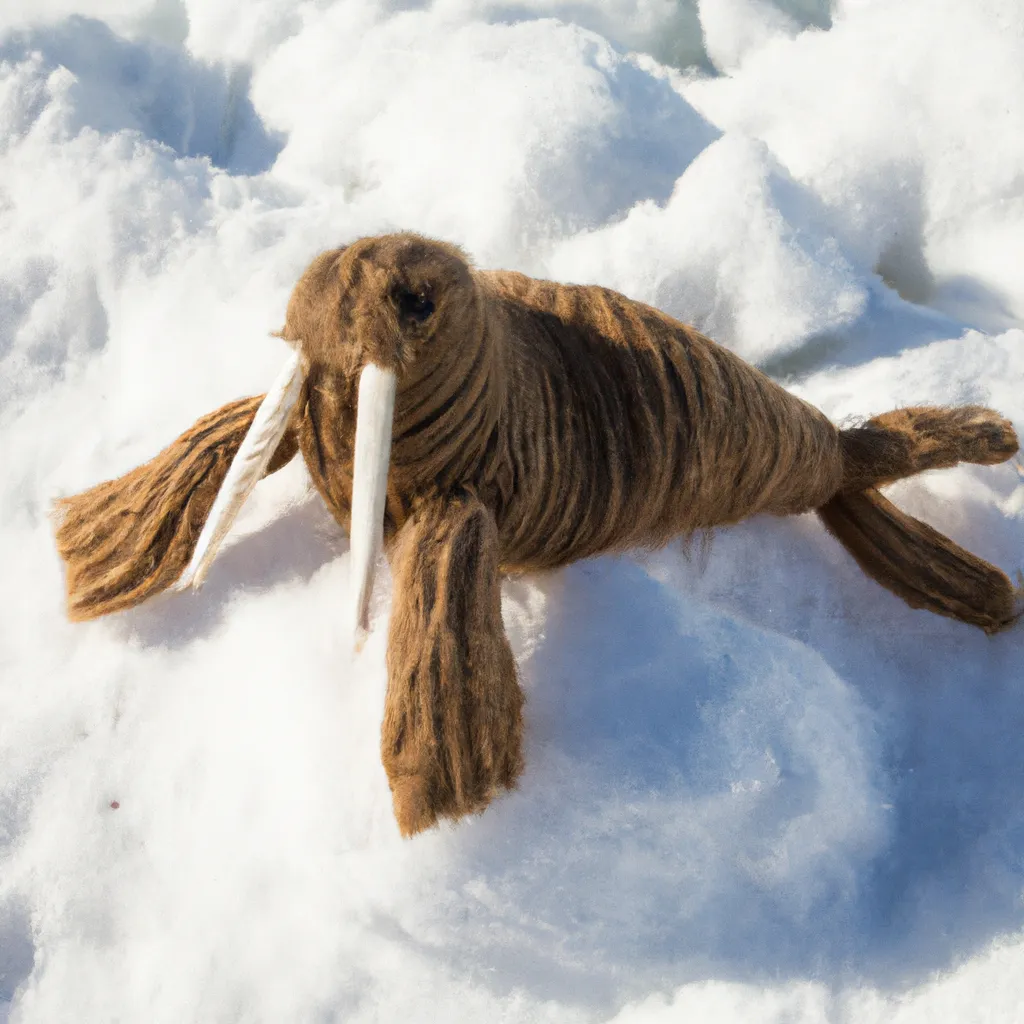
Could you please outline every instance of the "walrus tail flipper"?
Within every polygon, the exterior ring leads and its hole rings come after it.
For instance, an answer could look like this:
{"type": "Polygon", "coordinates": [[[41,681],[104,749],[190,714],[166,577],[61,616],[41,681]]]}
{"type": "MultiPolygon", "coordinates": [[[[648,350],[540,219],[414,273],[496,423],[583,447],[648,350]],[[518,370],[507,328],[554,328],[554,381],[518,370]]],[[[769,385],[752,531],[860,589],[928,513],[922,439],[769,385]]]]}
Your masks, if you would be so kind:
{"type": "MultiPolygon", "coordinates": [[[[66,568],[67,613],[71,621],[83,621],[134,606],[171,586],[186,568],[233,458],[246,435],[264,396],[256,396],[232,402],[200,419],[153,459],[119,478],[55,502],[56,542],[66,568]]],[[[298,452],[295,431],[289,428],[276,450],[266,471],[267,475],[281,468],[298,452]]]]}
{"type": "Polygon", "coordinates": [[[975,406],[955,408],[913,408],[897,410],[872,419],[862,427],[840,431],[844,460],[844,482],[841,491],[817,512],[827,529],[844,545],[865,573],[915,608],[921,608],[977,626],[992,634],[1007,627],[1021,615],[1020,593],[1003,571],[964,549],[928,525],[902,512],[880,493],[877,487],[928,469],[951,467],[962,461],[992,465],[1009,459],[1019,448],[1011,423],[991,410],[975,406]]]}
{"type": "Polygon", "coordinates": [[[874,487],[858,493],[839,494],[817,512],[828,530],[842,543],[865,573],[915,608],[921,608],[966,622],[993,633],[1011,625],[1019,613],[1015,608],[1017,593],[1009,578],[996,567],[967,551],[936,530],[899,510],[874,487]]]}

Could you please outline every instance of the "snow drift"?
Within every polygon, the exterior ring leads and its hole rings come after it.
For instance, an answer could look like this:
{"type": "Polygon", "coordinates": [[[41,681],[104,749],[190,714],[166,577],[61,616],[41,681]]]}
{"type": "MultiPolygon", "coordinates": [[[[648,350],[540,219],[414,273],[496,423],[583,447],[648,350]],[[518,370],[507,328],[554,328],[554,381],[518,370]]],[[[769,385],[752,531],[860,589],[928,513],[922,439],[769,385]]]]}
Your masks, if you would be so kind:
{"type": "MultiPolygon", "coordinates": [[[[310,492],[298,462],[259,486],[199,596],[172,596],[86,627],[66,624],[47,511],[52,500],[140,463],[206,410],[269,385],[286,351],[272,336],[297,273],[319,249],[364,234],[406,227],[462,243],[482,265],[614,286],[689,321],[764,366],[841,423],[910,402],[984,402],[1024,425],[1024,64],[1024,24],[1017,1],[650,0],[493,2],[53,0],[0,6],[0,427],[0,561],[0,1021],[550,1020],[555,1021],[1011,1021],[1024,997],[1024,817],[1019,746],[1024,720],[1024,633],[992,637],[909,609],[866,579],[812,518],[750,522],[699,544],[632,559],[604,559],[505,586],[504,614],[527,686],[528,771],[519,790],[467,824],[400,841],[378,755],[386,593],[366,650],[353,661],[342,625],[348,543],[310,492]]],[[[1024,484],[1012,466],[931,473],[893,489],[900,505],[1011,572],[1022,568],[1024,484]]]]}

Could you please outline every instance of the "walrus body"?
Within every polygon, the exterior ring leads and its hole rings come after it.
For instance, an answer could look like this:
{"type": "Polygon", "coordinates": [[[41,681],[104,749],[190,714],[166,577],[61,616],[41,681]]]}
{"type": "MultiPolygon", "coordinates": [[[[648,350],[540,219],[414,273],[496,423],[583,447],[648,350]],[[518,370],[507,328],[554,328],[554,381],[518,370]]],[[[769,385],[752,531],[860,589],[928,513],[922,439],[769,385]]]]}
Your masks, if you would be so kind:
{"type": "MultiPolygon", "coordinates": [[[[403,834],[481,809],[521,772],[521,690],[501,620],[500,579],[507,572],[557,567],[604,551],[648,547],[760,513],[783,515],[814,510],[869,575],[910,603],[996,632],[1014,620],[1016,593],[1005,574],[894,507],[876,488],[927,468],[1004,461],[1018,449],[1013,427],[996,413],[979,407],[902,409],[840,431],[821,413],[724,348],[663,313],[607,289],[556,284],[509,272],[475,272],[458,249],[409,234],[367,239],[317,257],[294,289],[281,336],[302,354],[302,391],[266,471],[273,472],[300,450],[316,487],[341,526],[355,529],[360,382],[369,368],[387,379],[394,411],[382,480],[383,536],[394,579],[382,752],[403,834]]],[[[130,606],[171,585],[184,571],[225,474],[261,403],[257,397],[233,403],[205,418],[144,468],[62,502],[58,544],[68,567],[69,614],[84,619],[130,606]]]]}
{"type": "MultiPolygon", "coordinates": [[[[504,271],[475,274],[495,335],[485,340],[474,330],[464,340],[465,377],[472,385],[451,398],[432,375],[398,400],[387,508],[387,534],[404,524],[415,498],[455,480],[472,489],[495,514],[503,570],[555,568],[607,550],[661,545],[674,536],[730,523],[757,513],[788,514],[817,509],[840,489],[844,465],[838,430],[821,413],[724,348],[660,312],[605,288],[559,285],[504,271]],[[495,347],[484,374],[471,356],[495,347]],[[438,451],[449,456],[443,465],[429,457],[438,451]]],[[[348,528],[355,425],[355,380],[342,373],[313,378],[297,433],[316,485],[341,524],[348,528]]]]}
{"type": "Polygon", "coordinates": [[[606,550],[660,545],[674,536],[729,523],[759,512],[786,514],[817,508],[837,491],[843,470],[837,432],[827,418],[725,349],[656,310],[599,287],[563,287],[510,274],[484,278],[506,302],[514,344],[511,361],[522,369],[521,389],[532,397],[509,405],[504,479],[514,478],[496,497],[504,562],[522,568],[557,566],[606,550]]]}

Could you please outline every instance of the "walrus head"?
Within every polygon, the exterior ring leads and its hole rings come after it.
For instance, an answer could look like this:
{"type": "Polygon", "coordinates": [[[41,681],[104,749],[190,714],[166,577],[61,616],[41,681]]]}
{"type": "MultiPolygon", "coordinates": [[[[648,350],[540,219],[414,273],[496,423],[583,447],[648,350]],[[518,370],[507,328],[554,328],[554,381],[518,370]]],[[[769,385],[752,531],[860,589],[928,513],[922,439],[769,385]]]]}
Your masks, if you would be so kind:
{"type": "Polygon", "coordinates": [[[316,256],[292,291],[280,336],[296,350],[274,388],[267,395],[223,485],[189,567],[177,586],[199,585],[220,542],[279,441],[299,399],[302,379],[316,367],[350,382],[357,397],[350,528],[353,626],[358,645],[365,634],[377,560],[383,543],[383,521],[390,469],[398,470],[404,486],[437,485],[447,475],[461,471],[496,420],[502,374],[495,372],[492,334],[487,329],[486,300],[476,282],[468,258],[455,246],[406,233],[364,239],[316,256]],[[236,464],[250,471],[234,473],[236,464]]]}
{"type": "Polygon", "coordinates": [[[300,347],[308,360],[355,376],[369,364],[410,379],[428,374],[449,356],[450,344],[436,344],[453,338],[467,327],[467,316],[476,304],[476,289],[468,259],[456,246],[405,233],[365,239],[318,255],[301,276],[290,297],[282,338],[300,347]]]}

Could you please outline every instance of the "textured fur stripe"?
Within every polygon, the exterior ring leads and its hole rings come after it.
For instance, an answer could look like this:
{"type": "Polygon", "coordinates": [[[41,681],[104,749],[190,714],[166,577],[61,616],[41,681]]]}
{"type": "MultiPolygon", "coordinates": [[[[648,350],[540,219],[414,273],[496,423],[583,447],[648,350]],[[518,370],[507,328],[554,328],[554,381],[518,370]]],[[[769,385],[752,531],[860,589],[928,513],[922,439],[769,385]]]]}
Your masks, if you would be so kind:
{"type": "Polygon", "coordinates": [[[838,433],[823,415],[726,350],[661,313],[603,288],[556,285],[510,273],[478,274],[479,284],[501,298],[508,327],[507,359],[515,365],[515,384],[505,405],[502,444],[480,486],[496,488],[504,563],[515,568],[554,566],[606,549],[659,544],[672,537],[762,512],[783,514],[816,508],[836,492],[843,475],[838,433]]]}

